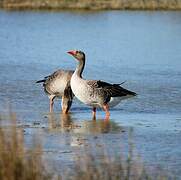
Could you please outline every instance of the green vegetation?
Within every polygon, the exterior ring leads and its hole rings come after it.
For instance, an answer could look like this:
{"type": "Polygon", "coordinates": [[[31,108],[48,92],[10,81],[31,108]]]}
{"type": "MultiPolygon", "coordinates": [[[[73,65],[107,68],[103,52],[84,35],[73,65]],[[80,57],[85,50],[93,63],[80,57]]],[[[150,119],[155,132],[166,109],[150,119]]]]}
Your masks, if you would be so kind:
{"type": "Polygon", "coordinates": [[[136,9],[143,10],[180,10],[181,8],[181,0],[0,0],[0,5],[2,8],[9,9],[79,9],[96,10],[117,9],[124,10],[122,9],[138,10],[136,9]]]}

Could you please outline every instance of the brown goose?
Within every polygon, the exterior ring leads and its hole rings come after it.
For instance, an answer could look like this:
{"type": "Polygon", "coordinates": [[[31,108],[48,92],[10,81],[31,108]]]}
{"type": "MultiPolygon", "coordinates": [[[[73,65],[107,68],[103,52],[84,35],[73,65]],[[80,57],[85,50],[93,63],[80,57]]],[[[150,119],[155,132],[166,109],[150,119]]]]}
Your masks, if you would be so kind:
{"type": "Polygon", "coordinates": [[[74,94],[78,99],[84,103],[93,107],[93,118],[95,118],[96,112],[96,107],[100,107],[104,109],[106,113],[106,119],[108,119],[110,115],[109,110],[109,106],[113,106],[112,107],[116,105],[122,100],[136,95],[136,93],[128,90],[120,86],[120,84],[111,84],[106,82],[94,80],[86,80],[82,78],[82,73],[84,69],[85,63],[85,55],[82,51],[72,50],[68,52],[70,54],[78,60],[78,64],[75,71],[74,72],[71,79],[71,88],[74,94]]]}
{"type": "Polygon", "coordinates": [[[44,90],[48,95],[50,102],[50,112],[53,112],[53,107],[55,97],[56,98],[62,98],[62,112],[67,114],[71,106],[73,97],[74,96],[71,89],[70,84],[70,80],[73,73],[73,71],[69,70],[60,70],[62,69],[55,71],[54,73],[48,76],[47,76],[42,80],[37,81],[36,83],[43,83],[44,90]]]}

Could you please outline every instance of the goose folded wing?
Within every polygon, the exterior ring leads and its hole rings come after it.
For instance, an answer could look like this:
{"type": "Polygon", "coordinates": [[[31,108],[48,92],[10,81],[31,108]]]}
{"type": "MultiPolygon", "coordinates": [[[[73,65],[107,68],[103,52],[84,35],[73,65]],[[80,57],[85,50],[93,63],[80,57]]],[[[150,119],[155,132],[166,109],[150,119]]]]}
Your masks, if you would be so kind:
{"type": "Polygon", "coordinates": [[[100,90],[108,95],[108,96],[113,97],[117,97],[131,95],[135,96],[137,94],[133,92],[126,89],[122,87],[118,84],[112,84],[102,81],[98,80],[100,81],[90,81],[87,83],[91,86],[93,87],[91,88],[95,88],[99,90],[100,90]]]}

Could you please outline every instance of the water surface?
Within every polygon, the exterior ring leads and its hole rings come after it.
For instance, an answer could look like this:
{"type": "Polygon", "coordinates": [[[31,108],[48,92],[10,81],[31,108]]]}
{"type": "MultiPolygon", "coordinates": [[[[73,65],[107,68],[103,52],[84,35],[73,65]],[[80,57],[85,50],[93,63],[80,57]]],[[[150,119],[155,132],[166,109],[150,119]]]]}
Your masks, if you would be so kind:
{"type": "MultiPolygon", "coordinates": [[[[0,112],[6,114],[7,109],[7,104],[11,104],[19,119],[18,123],[26,129],[27,139],[41,129],[43,133],[45,152],[50,148],[53,152],[57,152],[52,157],[59,161],[59,152],[71,149],[72,136],[77,136],[77,134],[90,135],[106,133],[106,136],[103,136],[106,142],[116,149],[117,141],[120,141],[119,137],[126,132],[129,127],[134,128],[134,139],[137,150],[141,155],[146,163],[151,167],[155,167],[160,166],[171,171],[179,177],[181,174],[181,147],[180,143],[181,127],[181,12],[138,12],[124,11],[78,12],[8,12],[0,10],[0,112]],[[104,112],[98,111],[98,121],[96,127],[91,120],[91,109],[76,100],[72,107],[71,121],[81,126],[78,132],[74,131],[70,133],[60,124],[53,124],[49,122],[47,117],[48,111],[48,99],[39,85],[34,82],[50,74],[57,69],[61,68],[68,69],[74,69],[76,65],[76,61],[65,52],[72,49],[82,49],[87,55],[86,67],[84,73],[84,77],[90,79],[99,79],[114,83],[119,83],[126,80],[124,86],[138,93],[137,97],[124,102],[111,110],[111,126],[105,127],[100,124],[104,116],[104,112]]],[[[55,112],[59,114],[60,108],[60,100],[55,103],[55,112]]],[[[63,160],[68,163],[71,157],[64,156],[63,160]]]]}

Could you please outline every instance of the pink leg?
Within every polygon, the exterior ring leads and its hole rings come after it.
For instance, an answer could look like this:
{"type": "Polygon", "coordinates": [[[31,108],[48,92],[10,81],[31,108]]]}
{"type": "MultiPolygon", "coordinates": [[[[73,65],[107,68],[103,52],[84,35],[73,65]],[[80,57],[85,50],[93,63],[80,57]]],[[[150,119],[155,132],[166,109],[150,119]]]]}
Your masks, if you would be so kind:
{"type": "Polygon", "coordinates": [[[62,96],[62,112],[63,114],[67,114],[68,113],[67,108],[67,104],[65,102],[65,98],[66,97],[62,96]]]}
{"type": "Polygon", "coordinates": [[[64,96],[62,98],[62,113],[64,114],[68,114],[70,108],[72,103],[72,99],[68,98],[64,96]]]}
{"type": "Polygon", "coordinates": [[[50,113],[54,112],[53,111],[54,98],[55,97],[50,97],[50,102],[49,103],[50,109],[50,113]]]}
{"type": "Polygon", "coordinates": [[[104,104],[106,105],[103,105],[103,108],[106,113],[105,120],[109,120],[110,115],[109,108],[108,104],[104,104]]]}
{"type": "Polygon", "coordinates": [[[94,121],[96,118],[96,107],[93,107],[92,112],[94,121]]]}

